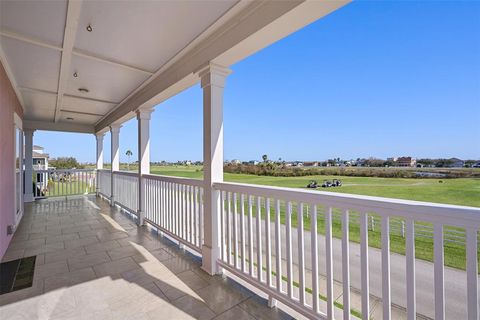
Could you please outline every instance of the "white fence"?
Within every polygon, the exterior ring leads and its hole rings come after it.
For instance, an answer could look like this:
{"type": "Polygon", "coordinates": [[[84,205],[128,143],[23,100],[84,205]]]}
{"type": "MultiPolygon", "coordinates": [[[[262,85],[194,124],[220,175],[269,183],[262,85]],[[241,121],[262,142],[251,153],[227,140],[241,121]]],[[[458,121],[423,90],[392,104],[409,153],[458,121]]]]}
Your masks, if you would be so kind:
{"type": "Polygon", "coordinates": [[[342,220],[342,253],[343,305],[344,319],[350,319],[351,300],[349,237],[349,220],[351,211],[359,212],[360,235],[361,317],[368,320],[370,314],[369,275],[369,249],[368,245],[369,215],[374,214],[381,217],[382,306],[384,319],[391,319],[390,250],[390,218],[399,218],[405,221],[406,253],[406,289],[408,319],[416,318],[415,243],[415,220],[433,224],[435,319],[445,319],[444,256],[444,226],[452,226],[464,229],[466,233],[467,273],[467,305],[469,318],[474,319],[478,318],[477,253],[477,233],[480,226],[480,209],[475,208],[362,196],[347,195],[230,183],[216,183],[213,187],[222,193],[221,226],[221,266],[230,272],[267,293],[272,298],[278,300],[308,317],[333,319],[334,310],[332,245],[333,241],[332,223],[334,211],[340,211],[342,220]],[[319,261],[326,264],[326,296],[320,296],[319,275],[318,222],[320,217],[324,219],[325,229],[325,261],[319,261]],[[306,247],[305,238],[305,228],[311,232],[310,243],[306,247]],[[311,270],[311,278],[306,278],[306,269],[311,270]],[[310,216],[305,219],[307,210],[310,216]],[[297,228],[291,226],[295,221],[297,228]]]}
{"type": "Polygon", "coordinates": [[[155,175],[144,175],[142,179],[145,186],[145,220],[154,225],[161,231],[197,252],[201,254],[201,249],[203,242],[203,181],[199,180],[155,175]]]}
{"type": "Polygon", "coordinates": [[[134,213],[136,213],[138,209],[139,193],[139,189],[138,174],[132,172],[114,171],[113,173],[114,203],[117,204],[134,213]]]}
{"type": "Polygon", "coordinates": [[[98,192],[102,194],[105,197],[109,199],[111,195],[111,170],[100,169],[98,170],[97,171],[97,178],[98,192]]]}
{"type": "MultiPolygon", "coordinates": [[[[40,198],[64,196],[85,194],[94,193],[96,188],[96,177],[95,170],[91,169],[50,169],[46,170],[33,170],[33,194],[36,199],[40,198]]],[[[25,186],[25,188],[29,188],[29,186],[25,186]]]]}

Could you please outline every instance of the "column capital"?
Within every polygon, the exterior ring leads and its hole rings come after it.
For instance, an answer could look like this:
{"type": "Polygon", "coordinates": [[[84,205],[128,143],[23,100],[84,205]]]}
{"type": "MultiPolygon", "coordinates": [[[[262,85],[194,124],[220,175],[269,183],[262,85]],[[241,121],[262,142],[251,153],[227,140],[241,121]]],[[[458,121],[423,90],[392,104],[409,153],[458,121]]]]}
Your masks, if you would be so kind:
{"type": "Polygon", "coordinates": [[[97,140],[102,139],[104,138],[105,134],[104,132],[99,132],[94,134],[97,140]]]}
{"type": "Polygon", "coordinates": [[[33,135],[36,130],[34,129],[25,128],[24,130],[23,128],[23,131],[25,135],[30,134],[33,136],[33,135]]]}
{"type": "Polygon", "coordinates": [[[140,109],[136,110],[137,119],[140,120],[140,119],[145,120],[150,120],[151,118],[151,112],[152,114],[154,110],[153,108],[149,108],[147,109],[140,109]]]}
{"type": "Polygon", "coordinates": [[[227,68],[213,63],[209,63],[203,67],[198,71],[198,75],[201,80],[201,87],[203,88],[209,86],[215,86],[223,88],[225,84],[225,80],[228,75],[232,73],[232,69],[227,68]]]}
{"type": "Polygon", "coordinates": [[[120,124],[111,124],[110,127],[110,131],[113,133],[118,133],[120,132],[120,128],[123,126],[120,124]]]}

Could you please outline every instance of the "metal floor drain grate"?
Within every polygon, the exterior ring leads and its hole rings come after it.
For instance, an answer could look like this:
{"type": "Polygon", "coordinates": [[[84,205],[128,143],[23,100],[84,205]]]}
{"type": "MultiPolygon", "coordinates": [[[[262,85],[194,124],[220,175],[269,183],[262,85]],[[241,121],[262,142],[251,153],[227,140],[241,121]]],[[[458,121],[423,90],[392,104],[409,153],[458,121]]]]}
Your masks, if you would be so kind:
{"type": "Polygon", "coordinates": [[[30,287],[32,286],[35,266],[36,256],[27,257],[11,261],[0,263],[0,295],[30,287]]]}

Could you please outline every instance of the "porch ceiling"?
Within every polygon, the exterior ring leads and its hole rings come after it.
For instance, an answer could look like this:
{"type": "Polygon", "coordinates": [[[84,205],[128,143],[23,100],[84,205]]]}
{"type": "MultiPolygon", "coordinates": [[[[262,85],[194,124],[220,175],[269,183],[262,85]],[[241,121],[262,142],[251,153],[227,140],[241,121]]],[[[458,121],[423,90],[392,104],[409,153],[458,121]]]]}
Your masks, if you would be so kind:
{"type": "Polygon", "coordinates": [[[25,118],[32,127],[41,122],[41,128],[65,128],[67,124],[74,124],[75,131],[100,131],[112,123],[133,116],[132,111],[144,106],[152,106],[175,94],[198,81],[195,73],[201,65],[213,61],[227,66],[281,38],[340,7],[349,1],[304,3],[300,1],[266,2],[246,2],[234,0],[209,1],[25,1],[0,1],[0,57],[14,86],[25,113],[25,118]]]}

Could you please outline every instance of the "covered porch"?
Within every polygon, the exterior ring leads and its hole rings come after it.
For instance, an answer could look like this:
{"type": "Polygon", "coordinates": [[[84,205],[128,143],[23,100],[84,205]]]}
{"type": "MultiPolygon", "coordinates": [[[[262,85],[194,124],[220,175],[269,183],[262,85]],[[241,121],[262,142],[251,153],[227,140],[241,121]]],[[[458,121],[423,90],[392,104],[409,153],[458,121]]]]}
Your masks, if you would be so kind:
{"type": "Polygon", "coordinates": [[[226,319],[237,317],[248,319],[303,318],[317,319],[352,318],[478,318],[478,230],[480,226],[480,209],[469,207],[223,182],[223,93],[233,64],[345,5],[344,1],[295,1],[150,2],[146,3],[81,1],[33,2],[2,2],[1,61],[14,98],[23,109],[12,113],[19,163],[12,163],[12,182],[15,204],[2,242],[8,246],[1,261],[36,256],[34,286],[0,296],[0,315],[10,318],[173,318],[226,319]],[[196,83],[203,89],[203,180],[154,175],[150,173],[150,141],[169,138],[150,136],[150,119],[155,107],[196,83]],[[35,170],[31,161],[35,130],[84,133],[96,136],[96,168],[91,170],[35,170]],[[121,172],[119,147],[122,124],[136,118],[138,130],[138,172],[121,172]],[[466,269],[453,271],[445,267],[445,233],[451,227],[460,232],[465,255],[466,269]],[[433,263],[424,264],[416,258],[417,230],[425,225],[432,229],[433,263]],[[399,223],[404,241],[404,255],[392,254],[390,241],[393,227],[399,223]],[[373,218],[380,221],[382,249],[369,248],[370,222],[373,218]],[[54,192],[44,187],[44,176],[67,177],[59,180],[54,192]],[[351,227],[358,228],[360,244],[350,243],[351,227]],[[104,154],[111,153],[111,168],[104,168],[104,154]],[[110,131],[110,150],[104,150],[104,136],[110,131]],[[341,232],[334,235],[333,224],[341,225],[341,232]]]}

